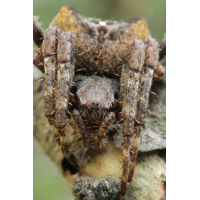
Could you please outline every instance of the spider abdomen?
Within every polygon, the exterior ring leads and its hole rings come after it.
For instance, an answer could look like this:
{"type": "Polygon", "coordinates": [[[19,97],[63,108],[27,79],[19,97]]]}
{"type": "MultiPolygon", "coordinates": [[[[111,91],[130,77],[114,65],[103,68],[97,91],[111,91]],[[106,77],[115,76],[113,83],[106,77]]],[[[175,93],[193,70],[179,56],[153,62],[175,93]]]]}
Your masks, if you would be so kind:
{"type": "Polygon", "coordinates": [[[120,73],[122,69],[122,65],[127,62],[129,53],[129,45],[133,39],[141,40],[141,41],[145,42],[146,38],[151,36],[148,30],[147,24],[145,19],[140,17],[141,18],[134,19],[127,22],[120,22],[108,20],[102,21],[101,19],[91,18],[84,18],[80,15],[73,9],[69,6],[63,6],[58,15],[56,16],[51,24],[53,26],[57,26],[62,31],[72,31],[75,33],[76,65],[76,69],[83,69],[83,65],[86,71],[96,71],[112,73],[120,73]]]}

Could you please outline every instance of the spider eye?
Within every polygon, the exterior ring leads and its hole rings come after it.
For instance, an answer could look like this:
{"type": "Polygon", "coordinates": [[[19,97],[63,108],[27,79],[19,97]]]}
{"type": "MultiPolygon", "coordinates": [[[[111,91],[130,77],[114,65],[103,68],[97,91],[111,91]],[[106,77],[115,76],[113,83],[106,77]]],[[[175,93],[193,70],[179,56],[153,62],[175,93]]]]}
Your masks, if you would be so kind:
{"type": "Polygon", "coordinates": [[[102,26],[98,27],[98,32],[104,34],[106,34],[108,31],[106,27],[105,26],[102,26]]]}
{"type": "Polygon", "coordinates": [[[118,33],[114,31],[111,31],[108,36],[108,39],[111,40],[117,40],[119,37],[118,33]]]}
{"type": "Polygon", "coordinates": [[[95,106],[98,106],[100,104],[97,102],[93,102],[91,103],[95,106]]]}
{"type": "Polygon", "coordinates": [[[88,34],[92,36],[92,37],[95,36],[95,30],[91,28],[88,29],[88,34]]]}

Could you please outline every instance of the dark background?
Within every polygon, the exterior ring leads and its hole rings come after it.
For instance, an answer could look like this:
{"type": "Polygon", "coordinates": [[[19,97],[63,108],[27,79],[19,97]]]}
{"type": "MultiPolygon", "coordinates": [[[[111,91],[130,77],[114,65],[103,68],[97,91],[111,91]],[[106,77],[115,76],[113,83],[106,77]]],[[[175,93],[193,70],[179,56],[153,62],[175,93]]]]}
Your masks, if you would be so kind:
{"type": "MultiPolygon", "coordinates": [[[[152,37],[157,39],[159,42],[163,37],[166,31],[166,0],[98,0],[50,0],[33,0],[33,14],[40,17],[39,21],[42,25],[43,30],[45,30],[59,11],[63,5],[70,5],[76,9],[80,14],[86,17],[96,17],[102,19],[111,19],[120,21],[121,20],[125,21],[138,16],[142,16],[146,18],[150,32],[152,37]]],[[[33,157],[34,161],[33,168],[33,200],[73,200],[71,193],[70,187],[66,185],[53,162],[43,153],[39,145],[34,138],[34,153],[33,157]]]]}

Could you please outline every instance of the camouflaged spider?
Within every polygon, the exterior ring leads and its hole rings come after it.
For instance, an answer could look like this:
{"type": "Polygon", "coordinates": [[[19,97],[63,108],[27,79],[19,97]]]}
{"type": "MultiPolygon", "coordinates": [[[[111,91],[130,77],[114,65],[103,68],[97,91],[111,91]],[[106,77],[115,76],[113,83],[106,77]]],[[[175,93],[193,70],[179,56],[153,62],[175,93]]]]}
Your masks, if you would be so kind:
{"type": "Polygon", "coordinates": [[[123,174],[120,200],[124,197],[127,182],[131,181],[133,176],[139,144],[140,134],[144,125],[145,114],[147,110],[149,95],[152,82],[153,76],[160,76],[163,72],[158,63],[159,57],[159,50],[158,43],[153,39],[150,36],[145,19],[141,18],[137,18],[126,22],[118,22],[109,20],[103,21],[93,18],[85,18],[79,15],[74,9],[69,6],[64,6],[55,18],[43,36],[42,32],[35,17],[33,17],[33,39],[41,51],[34,51],[34,58],[33,62],[45,75],[45,115],[51,126],[58,144],[66,157],[71,160],[67,142],[66,119],[72,117],[76,124],[76,128],[81,134],[84,142],[86,146],[90,146],[90,134],[95,135],[96,146],[100,146],[106,142],[106,134],[110,126],[115,123],[122,123],[123,127],[122,132],[124,140],[123,145],[123,174]],[[131,154],[131,163],[130,160],[130,152],[131,154]]]}

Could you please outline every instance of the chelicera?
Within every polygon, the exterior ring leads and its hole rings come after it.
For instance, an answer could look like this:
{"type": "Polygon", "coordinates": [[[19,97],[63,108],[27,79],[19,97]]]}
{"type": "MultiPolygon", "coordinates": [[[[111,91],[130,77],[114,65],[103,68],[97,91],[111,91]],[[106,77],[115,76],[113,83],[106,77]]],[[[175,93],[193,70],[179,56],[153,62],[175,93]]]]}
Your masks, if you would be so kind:
{"type": "Polygon", "coordinates": [[[35,42],[39,48],[39,51],[34,51],[34,57],[33,62],[45,75],[45,115],[49,122],[58,144],[66,157],[70,160],[71,159],[67,141],[67,128],[66,119],[71,117],[76,124],[76,129],[81,135],[84,142],[85,146],[89,147],[91,143],[91,134],[96,147],[102,147],[106,142],[106,134],[112,124],[123,123],[122,133],[124,139],[123,144],[123,173],[120,200],[124,197],[127,182],[131,182],[133,175],[138,151],[140,134],[143,128],[145,116],[147,109],[151,85],[154,76],[158,77],[163,74],[163,70],[159,63],[159,46],[155,39],[151,39],[145,19],[141,18],[137,18],[126,22],[118,22],[109,20],[103,21],[92,18],[85,18],[78,14],[74,9],[69,6],[64,6],[55,18],[43,36],[42,32],[35,17],[33,17],[33,37],[35,42]]]}

